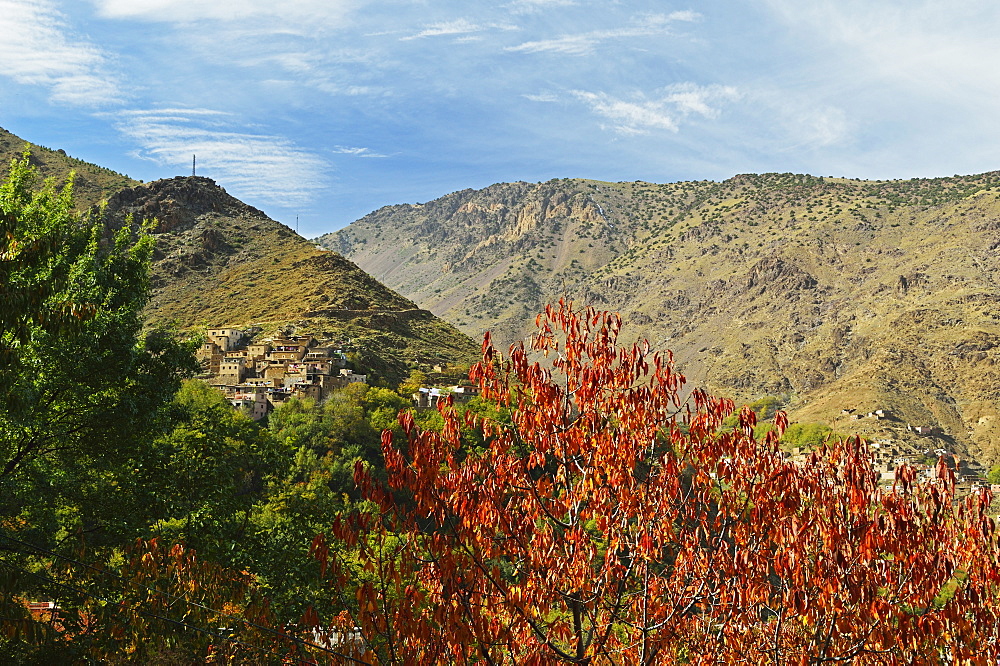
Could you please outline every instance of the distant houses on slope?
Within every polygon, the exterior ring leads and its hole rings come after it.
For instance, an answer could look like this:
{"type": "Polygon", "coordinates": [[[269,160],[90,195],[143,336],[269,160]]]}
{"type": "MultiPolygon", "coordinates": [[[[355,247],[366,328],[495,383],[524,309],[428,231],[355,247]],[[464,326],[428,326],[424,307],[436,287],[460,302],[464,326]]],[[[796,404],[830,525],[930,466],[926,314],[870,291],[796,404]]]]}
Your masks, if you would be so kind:
{"type": "Polygon", "coordinates": [[[207,330],[206,340],[196,352],[196,356],[208,376],[208,383],[222,391],[233,405],[244,410],[255,420],[263,419],[274,407],[292,397],[308,397],[321,400],[333,389],[344,387],[352,383],[367,383],[367,375],[356,373],[348,367],[347,350],[343,346],[322,342],[313,336],[284,336],[247,342],[245,332],[235,328],[215,328],[207,330]]]}

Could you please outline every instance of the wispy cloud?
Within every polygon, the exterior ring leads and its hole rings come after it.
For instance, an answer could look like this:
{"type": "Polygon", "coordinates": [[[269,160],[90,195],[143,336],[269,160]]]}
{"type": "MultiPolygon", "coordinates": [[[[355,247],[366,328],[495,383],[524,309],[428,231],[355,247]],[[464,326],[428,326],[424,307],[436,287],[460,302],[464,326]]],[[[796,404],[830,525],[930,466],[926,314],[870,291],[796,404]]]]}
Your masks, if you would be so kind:
{"type": "Polygon", "coordinates": [[[215,20],[228,23],[242,23],[263,19],[277,23],[271,23],[276,28],[293,24],[301,24],[314,29],[318,26],[341,23],[351,11],[361,4],[360,0],[284,0],[278,3],[271,0],[213,0],[209,2],[202,0],[91,0],[101,15],[110,18],[125,19],[137,19],[154,22],[187,23],[202,20],[215,20]]]}
{"type": "Polygon", "coordinates": [[[192,155],[197,155],[201,170],[239,197],[287,207],[311,202],[326,183],[327,164],[317,156],[296,146],[290,141],[282,137],[238,131],[237,118],[230,114],[208,109],[173,109],[131,110],[117,114],[117,129],[139,145],[136,155],[165,166],[185,168],[190,164],[192,155]]]}
{"type": "Polygon", "coordinates": [[[578,4],[575,0],[515,0],[506,6],[513,14],[525,14],[536,13],[552,7],[561,7],[574,6],[578,4]]]}
{"type": "Polygon", "coordinates": [[[505,48],[511,52],[529,53],[552,52],[567,55],[585,55],[591,53],[602,42],[668,33],[674,23],[697,21],[701,14],[688,10],[663,14],[650,14],[634,19],[631,24],[620,28],[591,31],[582,33],[562,35],[551,39],[528,41],[518,45],[505,48]]]}
{"type": "Polygon", "coordinates": [[[463,18],[435,23],[428,25],[422,30],[414,34],[399,38],[403,41],[432,37],[445,36],[465,36],[491,30],[516,30],[515,26],[502,23],[477,23],[463,18]]]}
{"type": "Polygon", "coordinates": [[[994,2],[985,0],[969,0],[959,3],[944,3],[915,0],[903,6],[896,3],[871,3],[858,0],[799,2],[788,0],[765,0],[761,3],[771,10],[772,14],[797,34],[804,34],[809,43],[820,43],[840,50],[834,57],[854,65],[830,72],[831,77],[839,74],[862,88],[881,90],[888,84],[922,95],[944,99],[951,98],[966,102],[974,96],[994,106],[998,100],[995,91],[1000,82],[1000,71],[996,66],[996,32],[1000,27],[1000,18],[994,2]]]}
{"type": "Polygon", "coordinates": [[[0,74],[22,84],[43,86],[49,89],[51,101],[78,106],[96,107],[119,101],[123,96],[117,76],[113,72],[111,58],[95,45],[75,35],[66,18],[50,0],[0,0],[0,74]]]}
{"type": "Polygon", "coordinates": [[[551,103],[559,101],[559,97],[552,93],[539,93],[537,94],[524,94],[523,97],[531,101],[546,103],[551,103]]]}
{"type": "Polygon", "coordinates": [[[388,157],[387,155],[375,152],[366,147],[357,147],[337,146],[330,150],[336,154],[343,154],[357,157],[368,158],[383,158],[388,157]]]}
{"type": "Polygon", "coordinates": [[[574,97],[587,104],[594,113],[610,121],[610,128],[622,134],[644,134],[654,130],[678,131],[682,120],[691,115],[697,115],[706,118],[715,118],[720,113],[717,105],[737,98],[739,94],[734,87],[712,85],[703,87],[692,83],[680,83],[661,89],[653,98],[639,92],[630,99],[618,99],[605,93],[576,90],[570,92],[574,97]]]}
{"type": "Polygon", "coordinates": [[[844,109],[801,92],[784,89],[760,89],[745,92],[746,107],[766,120],[771,134],[767,138],[772,150],[781,150],[787,153],[818,149],[849,143],[856,128],[844,109]]]}
{"type": "Polygon", "coordinates": [[[661,101],[627,101],[614,98],[604,93],[595,93],[584,91],[572,91],[576,97],[589,105],[593,112],[611,121],[613,129],[626,134],[636,134],[645,133],[652,129],[663,129],[676,132],[678,127],[675,117],[661,101]]]}

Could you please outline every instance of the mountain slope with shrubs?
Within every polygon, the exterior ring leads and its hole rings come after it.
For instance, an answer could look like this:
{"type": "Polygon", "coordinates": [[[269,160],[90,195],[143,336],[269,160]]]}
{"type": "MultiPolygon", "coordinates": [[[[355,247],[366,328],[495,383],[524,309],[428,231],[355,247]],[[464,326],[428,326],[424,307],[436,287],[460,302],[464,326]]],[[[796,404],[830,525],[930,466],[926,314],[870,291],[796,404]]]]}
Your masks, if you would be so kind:
{"type": "Polygon", "coordinates": [[[975,175],[901,181],[867,181],[788,174],[740,175],[722,182],[699,181],[664,184],[563,179],[540,183],[511,183],[453,193],[427,203],[385,207],[318,241],[340,252],[386,284],[473,336],[488,328],[505,345],[525,335],[541,305],[563,297],[621,312],[631,333],[675,354],[680,366],[694,383],[747,402],[767,395],[780,396],[795,419],[829,422],[835,429],[886,438],[905,436],[907,424],[941,428],[945,441],[937,443],[991,463],[1000,459],[1000,376],[996,363],[1000,332],[1000,253],[1000,172],[975,175]],[[845,411],[862,414],[881,408],[896,416],[893,422],[852,421],[845,411]]]}

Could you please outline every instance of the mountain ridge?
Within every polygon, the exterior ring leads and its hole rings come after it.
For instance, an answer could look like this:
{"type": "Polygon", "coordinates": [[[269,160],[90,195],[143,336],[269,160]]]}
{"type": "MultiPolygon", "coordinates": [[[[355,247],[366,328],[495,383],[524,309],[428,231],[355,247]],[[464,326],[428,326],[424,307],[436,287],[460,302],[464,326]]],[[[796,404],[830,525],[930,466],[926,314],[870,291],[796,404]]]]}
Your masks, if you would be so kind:
{"type": "Polygon", "coordinates": [[[648,338],[656,348],[672,350],[692,383],[745,402],[766,395],[783,396],[794,419],[825,421],[840,430],[887,438],[908,423],[938,425],[961,453],[1000,462],[1000,373],[996,367],[1000,314],[996,286],[1000,271],[1000,172],[977,175],[903,181],[865,181],[792,174],[742,174],[723,181],[662,184],[561,179],[540,183],[497,184],[480,190],[463,190],[424,204],[385,207],[318,241],[337,249],[399,292],[472,334],[488,328],[502,345],[522,339],[539,307],[562,296],[622,313],[632,338],[648,338]],[[868,412],[881,407],[899,415],[895,426],[851,421],[844,411],[868,412]]]}

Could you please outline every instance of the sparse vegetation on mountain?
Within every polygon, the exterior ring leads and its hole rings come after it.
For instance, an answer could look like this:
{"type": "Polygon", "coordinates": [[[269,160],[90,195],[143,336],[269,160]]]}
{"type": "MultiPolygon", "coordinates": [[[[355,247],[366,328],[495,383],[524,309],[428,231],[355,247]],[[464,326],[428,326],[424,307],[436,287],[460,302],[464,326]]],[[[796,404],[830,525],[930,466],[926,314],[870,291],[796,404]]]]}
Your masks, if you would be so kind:
{"type": "Polygon", "coordinates": [[[902,181],[863,181],[790,174],[739,175],[723,182],[619,183],[564,179],[540,183],[510,183],[454,193],[424,204],[387,206],[321,239],[379,279],[472,335],[490,329],[500,347],[523,338],[538,307],[563,296],[623,314],[629,335],[648,338],[656,349],[672,349],[682,370],[698,385],[749,403],[763,395],[789,396],[786,407],[793,421],[820,422],[839,432],[859,432],[914,448],[929,448],[905,429],[906,423],[936,425],[943,433],[930,448],[948,448],[988,466],[1000,459],[1000,370],[995,353],[1000,346],[1000,314],[995,286],[1000,277],[1000,172],[902,181]],[[852,420],[848,409],[866,413],[878,407],[891,411],[896,419],[852,420]]]}

